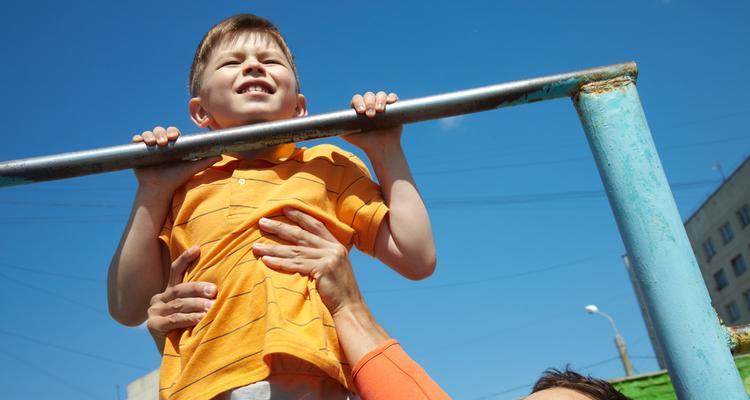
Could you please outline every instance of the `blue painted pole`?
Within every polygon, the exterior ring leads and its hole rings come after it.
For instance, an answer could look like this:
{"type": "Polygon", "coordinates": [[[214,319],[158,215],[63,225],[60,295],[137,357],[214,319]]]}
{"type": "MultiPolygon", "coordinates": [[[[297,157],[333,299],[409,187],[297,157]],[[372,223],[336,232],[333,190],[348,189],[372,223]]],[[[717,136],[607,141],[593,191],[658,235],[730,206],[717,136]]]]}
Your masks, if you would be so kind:
{"type": "Polygon", "coordinates": [[[679,399],[700,400],[712,399],[731,400],[748,398],[740,377],[725,340],[725,334],[711,305],[710,299],[688,239],[651,136],[633,78],[628,75],[603,81],[583,85],[574,100],[608,196],[616,221],[642,290],[660,342],[664,347],[668,371],[679,399]]]}

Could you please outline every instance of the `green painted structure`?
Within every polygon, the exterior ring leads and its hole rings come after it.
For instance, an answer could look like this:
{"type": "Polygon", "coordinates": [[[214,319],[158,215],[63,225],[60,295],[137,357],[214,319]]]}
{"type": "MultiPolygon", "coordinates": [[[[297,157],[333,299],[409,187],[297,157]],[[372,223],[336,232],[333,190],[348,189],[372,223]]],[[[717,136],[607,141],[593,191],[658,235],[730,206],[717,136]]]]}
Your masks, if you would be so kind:
{"type": "MultiPolygon", "coordinates": [[[[610,381],[619,391],[633,400],[677,400],[668,372],[664,370],[654,373],[643,374],[628,378],[623,378],[610,381]]],[[[750,395],[750,355],[743,355],[734,359],[746,390],[750,395]]]]}

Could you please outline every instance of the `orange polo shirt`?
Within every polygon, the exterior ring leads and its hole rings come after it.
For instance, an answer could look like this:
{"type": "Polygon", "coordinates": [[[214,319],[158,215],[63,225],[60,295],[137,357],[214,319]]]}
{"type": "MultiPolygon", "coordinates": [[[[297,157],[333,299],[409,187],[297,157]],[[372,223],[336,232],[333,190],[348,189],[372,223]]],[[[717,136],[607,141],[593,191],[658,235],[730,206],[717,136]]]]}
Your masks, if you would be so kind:
{"type": "Polygon", "coordinates": [[[275,271],[267,267],[252,254],[252,244],[256,242],[278,243],[273,236],[265,236],[258,228],[259,218],[264,217],[286,221],[281,209],[288,206],[295,207],[323,221],[334,236],[349,248],[353,245],[372,256],[378,230],[388,210],[378,185],[373,182],[365,165],[355,156],[332,145],[321,145],[306,149],[289,144],[278,147],[272,154],[250,161],[224,156],[221,161],[190,179],[173,197],[170,211],[159,238],[167,245],[173,260],[193,244],[201,247],[200,259],[186,272],[184,281],[202,281],[215,283],[219,289],[216,301],[202,321],[193,328],[174,332],[166,342],[160,374],[160,399],[209,399],[223,392],[264,379],[277,369],[273,366],[274,354],[285,353],[307,361],[351,390],[350,370],[341,351],[331,316],[316,290],[314,281],[306,276],[275,271]]]}

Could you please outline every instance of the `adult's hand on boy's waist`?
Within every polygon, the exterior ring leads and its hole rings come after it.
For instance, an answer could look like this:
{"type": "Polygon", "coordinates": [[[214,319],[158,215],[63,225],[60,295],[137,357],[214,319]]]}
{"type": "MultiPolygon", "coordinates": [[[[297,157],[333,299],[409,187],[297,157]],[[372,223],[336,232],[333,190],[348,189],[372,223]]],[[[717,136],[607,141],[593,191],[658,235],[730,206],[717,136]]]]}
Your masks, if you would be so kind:
{"type": "Polygon", "coordinates": [[[153,296],[148,311],[147,326],[160,352],[163,353],[166,337],[172,330],[195,326],[204,316],[213,303],[216,295],[216,286],[207,282],[190,282],[180,283],[187,268],[200,254],[200,247],[194,246],[182,253],[171,265],[169,281],[165,290],[153,296]]]}

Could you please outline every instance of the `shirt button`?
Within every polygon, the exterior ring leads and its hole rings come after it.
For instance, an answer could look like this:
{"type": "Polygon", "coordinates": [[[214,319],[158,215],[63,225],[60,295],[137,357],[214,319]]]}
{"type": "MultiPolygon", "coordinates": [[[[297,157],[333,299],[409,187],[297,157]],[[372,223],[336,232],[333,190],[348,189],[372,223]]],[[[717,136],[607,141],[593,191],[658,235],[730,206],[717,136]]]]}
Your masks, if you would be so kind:
{"type": "Polygon", "coordinates": [[[244,185],[245,183],[245,179],[239,179],[238,181],[239,185],[244,185]]]}

